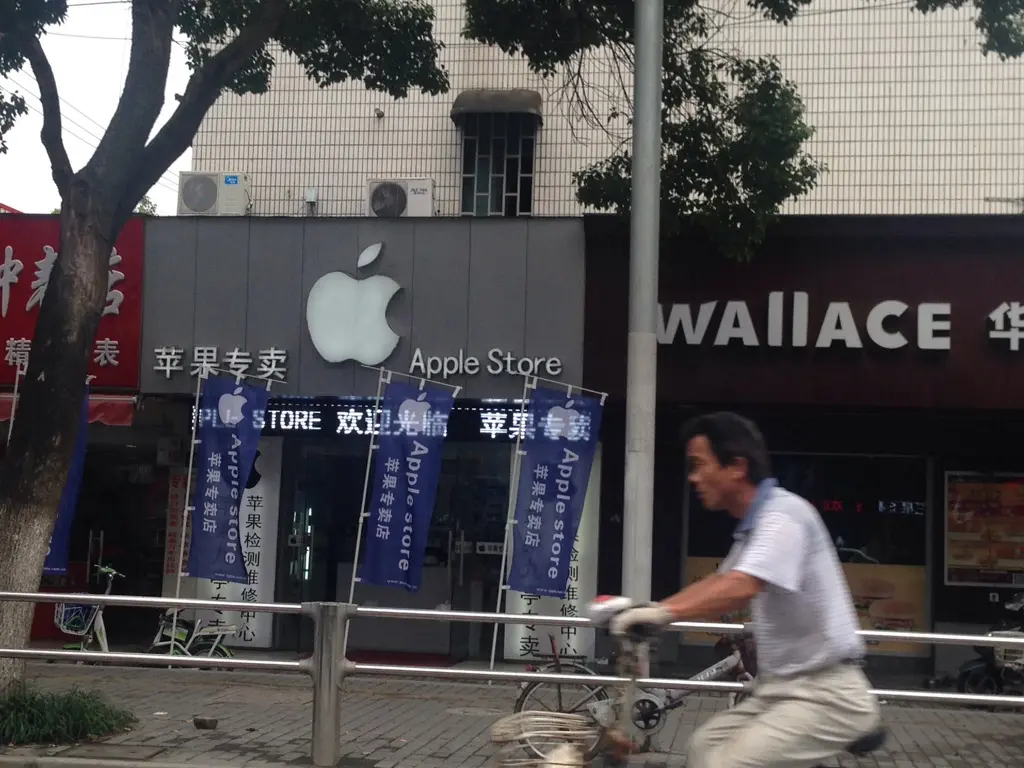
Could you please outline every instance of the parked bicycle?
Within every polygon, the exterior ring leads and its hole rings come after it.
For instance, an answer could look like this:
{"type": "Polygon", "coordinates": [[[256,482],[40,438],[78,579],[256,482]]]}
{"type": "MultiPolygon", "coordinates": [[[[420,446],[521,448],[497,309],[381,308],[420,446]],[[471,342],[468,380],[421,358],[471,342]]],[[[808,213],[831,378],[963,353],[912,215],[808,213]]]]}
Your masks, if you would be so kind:
{"type": "Polygon", "coordinates": [[[181,617],[181,609],[172,609],[165,610],[160,616],[157,630],[147,652],[157,654],[191,656],[206,656],[224,658],[232,658],[233,651],[223,643],[226,638],[237,634],[238,626],[209,624],[203,627],[202,620],[191,621],[181,617]]]}
{"type": "MultiPolygon", "coordinates": [[[[985,695],[1001,694],[1010,695],[1024,695],[1024,650],[1005,647],[973,646],[977,656],[963,663],[959,670],[956,685],[958,692],[985,695]]],[[[1003,605],[1004,617],[985,634],[989,637],[1000,637],[1017,638],[1024,637],[1024,591],[1013,594],[1003,605]]]]}
{"type": "MultiPolygon", "coordinates": [[[[54,618],[55,626],[65,634],[82,638],[77,642],[63,645],[64,650],[87,651],[95,640],[101,653],[109,652],[108,637],[103,617],[104,605],[91,605],[59,603],[55,605],[54,618]]],[[[111,595],[114,578],[124,578],[123,574],[107,566],[95,565],[98,575],[106,578],[107,582],[103,595],[111,595]]]]}

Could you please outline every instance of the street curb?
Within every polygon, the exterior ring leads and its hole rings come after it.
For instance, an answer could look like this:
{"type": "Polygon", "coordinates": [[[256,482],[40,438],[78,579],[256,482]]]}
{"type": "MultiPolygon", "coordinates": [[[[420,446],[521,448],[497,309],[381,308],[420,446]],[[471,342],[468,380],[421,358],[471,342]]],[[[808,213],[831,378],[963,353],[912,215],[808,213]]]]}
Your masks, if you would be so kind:
{"type": "MultiPolygon", "coordinates": [[[[141,767],[150,768],[181,768],[184,764],[192,768],[224,768],[230,763],[208,764],[189,762],[162,762],[146,760],[129,760],[86,758],[73,758],[39,755],[0,755],[0,768],[137,768],[141,767]]],[[[276,765],[271,762],[262,765],[276,765]]]]}

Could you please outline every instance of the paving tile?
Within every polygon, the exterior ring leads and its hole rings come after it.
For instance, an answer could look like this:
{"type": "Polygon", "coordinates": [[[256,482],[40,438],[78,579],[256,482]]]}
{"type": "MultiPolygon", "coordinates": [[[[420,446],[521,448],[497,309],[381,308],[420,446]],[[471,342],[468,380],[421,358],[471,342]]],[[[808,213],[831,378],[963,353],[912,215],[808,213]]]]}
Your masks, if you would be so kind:
{"type": "MultiPolygon", "coordinates": [[[[135,669],[54,665],[29,665],[29,675],[44,691],[77,687],[99,691],[136,714],[140,723],[131,731],[106,741],[110,750],[141,755],[151,753],[160,761],[236,766],[307,765],[311,733],[312,693],[308,678],[299,675],[208,672],[197,674],[191,670],[135,669]],[[196,731],[191,718],[199,714],[220,719],[215,731],[196,731]]],[[[483,768],[496,753],[488,738],[490,725],[504,712],[511,712],[517,693],[515,686],[357,678],[343,682],[341,742],[344,768],[483,768]]],[[[891,736],[885,748],[860,760],[846,755],[832,762],[828,768],[1021,768],[1024,764],[1024,714],[896,703],[882,707],[891,736]]],[[[693,730],[726,705],[723,696],[691,695],[667,720],[655,743],[661,752],[640,757],[636,763],[644,768],[683,768],[686,743],[693,730]]],[[[47,754],[47,750],[17,750],[18,754],[47,754]]]]}

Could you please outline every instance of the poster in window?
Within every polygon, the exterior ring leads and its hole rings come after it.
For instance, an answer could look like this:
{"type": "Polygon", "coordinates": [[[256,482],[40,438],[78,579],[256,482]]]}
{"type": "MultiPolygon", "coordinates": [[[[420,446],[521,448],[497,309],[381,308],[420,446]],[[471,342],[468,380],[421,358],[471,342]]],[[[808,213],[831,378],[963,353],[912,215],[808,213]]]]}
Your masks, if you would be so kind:
{"type": "MultiPolygon", "coordinates": [[[[850,587],[861,628],[865,630],[905,631],[927,631],[926,614],[926,570],[920,567],[845,563],[842,566],[850,587]]],[[[932,648],[923,644],[868,641],[868,652],[890,655],[930,657],[932,648]]],[[[716,571],[722,560],[714,558],[688,558],[686,565],[686,583],[690,584],[716,571]]],[[[713,645],[720,636],[702,633],[685,633],[684,642],[694,645],[713,645]]],[[[724,623],[749,623],[751,619],[748,608],[722,617],[724,623]]]]}
{"type": "Polygon", "coordinates": [[[1024,474],[984,474],[969,472],[947,472],[945,476],[945,584],[955,586],[1024,586],[1024,474]]]}

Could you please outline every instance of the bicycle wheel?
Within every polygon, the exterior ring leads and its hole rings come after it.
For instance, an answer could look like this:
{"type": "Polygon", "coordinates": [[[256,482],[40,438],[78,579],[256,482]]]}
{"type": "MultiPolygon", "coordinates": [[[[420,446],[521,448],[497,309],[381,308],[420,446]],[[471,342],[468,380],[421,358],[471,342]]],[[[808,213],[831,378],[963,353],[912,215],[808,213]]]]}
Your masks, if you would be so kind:
{"type": "MultiPolygon", "coordinates": [[[[214,644],[210,642],[201,643],[197,642],[192,646],[190,655],[198,657],[207,656],[214,658],[233,658],[234,655],[231,649],[220,643],[214,644]]],[[[211,666],[202,668],[209,671],[231,671],[232,668],[211,666]]]]}
{"type": "MultiPolygon", "coordinates": [[[[589,686],[578,684],[557,684],[546,682],[532,682],[522,690],[514,706],[514,712],[554,712],[592,717],[586,705],[598,701],[607,701],[610,697],[605,687],[597,685],[589,686]]],[[[524,748],[537,758],[543,759],[560,743],[540,736],[525,736],[521,742],[524,748]]],[[[585,758],[588,762],[598,753],[602,741],[603,729],[594,721],[595,737],[586,747],[585,758]]],[[[562,663],[561,668],[562,673],[577,675],[594,675],[594,671],[582,665],[562,663]]],[[[554,666],[543,668],[541,672],[554,672],[554,666]]]]}

